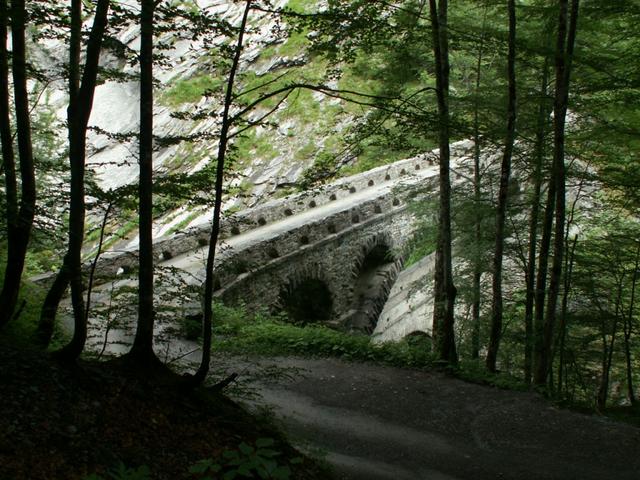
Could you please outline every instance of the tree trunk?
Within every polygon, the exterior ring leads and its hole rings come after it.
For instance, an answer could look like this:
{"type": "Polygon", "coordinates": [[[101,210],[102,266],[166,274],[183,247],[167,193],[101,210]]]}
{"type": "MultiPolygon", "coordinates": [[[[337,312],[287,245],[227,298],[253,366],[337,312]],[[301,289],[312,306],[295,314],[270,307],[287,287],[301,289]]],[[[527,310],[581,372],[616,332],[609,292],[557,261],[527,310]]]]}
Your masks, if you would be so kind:
{"type": "Polygon", "coordinates": [[[544,385],[546,378],[546,366],[543,365],[545,355],[543,339],[544,319],[544,308],[546,292],[546,286],[553,221],[553,215],[555,207],[555,183],[552,177],[549,180],[543,225],[535,286],[535,294],[534,339],[534,383],[538,385],[544,385]],[[543,378],[537,378],[541,374],[543,378]]]}
{"type": "Polygon", "coordinates": [[[48,293],[43,306],[37,334],[38,341],[44,348],[49,344],[54,327],[55,317],[59,303],[70,280],[74,318],[74,333],[71,342],[59,352],[60,356],[68,360],[76,359],[83,350],[87,333],[87,321],[84,308],[81,256],[84,234],[85,213],[84,184],[86,149],[86,136],[97,80],[99,57],[109,9],[109,0],[99,0],[97,6],[87,47],[85,64],[81,83],[79,67],[81,44],[82,9],[80,0],[72,0],[71,25],[70,65],[68,121],[69,156],[71,176],[69,229],[68,248],[61,269],[48,293]]]}
{"type": "Polygon", "coordinates": [[[624,329],[625,355],[628,399],[631,405],[635,405],[635,395],[633,382],[632,359],[630,344],[630,340],[633,328],[633,317],[635,306],[635,295],[638,277],[640,274],[640,242],[638,242],[638,246],[636,252],[634,268],[632,272],[632,284],[630,300],[628,311],[624,324],[624,329]]]}
{"type": "Polygon", "coordinates": [[[440,360],[453,364],[457,364],[457,357],[454,333],[454,309],[456,290],[453,282],[452,257],[451,204],[449,127],[449,70],[447,20],[448,0],[429,0],[432,29],[436,76],[436,87],[438,103],[440,159],[439,172],[439,207],[435,270],[433,331],[436,350],[440,360]]]}
{"type": "Polygon", "coordinates": [[[17,291],[18,285],[15,280],[16,272],[11,270],[12,259],[16,241],[18,206],[16,168],[10,119],[10,103],[8,57],[7,47],[9,15],[7,0],[0,0],[0,139],[2,146],[2,157],[4,169],[6,204],[6,222],[8,246],[7,262],[3,287],[0,293],[0,327],[7,323],[13,314],[17,300],[17,291]]]}
{"type": "MultiPolygon", "coordinates": [[[[35,173],[31,137],[31,131],[27,85],[27,77],[25,31],[27,16],[24,0],[13,0],[11,6],[12,58],[12,64],[14,87],[14,98],[16,126],[20,164],[21,190],[20,204],[15,223],[15,228],[10,228],[11,235],[8,239],[8,258],[4,284],[0,297],[0,327],[6,324],[12,316],[16,306],[29,241],[35,213],[36,193],[35,173]]],[[[3,151],[7,145],[3,138],[3,151]]]]}
{"type": "MultiPolygon", "coordinates": [[[[481,141],[479,123],[479,100],[481,81],[482,64],[484,51],[484,45],[487,10],[487,6],[485,4],[483,18],[483,28],[481,37],[478,46],[478,54],[476,66],[475,92],[473,129],[474,133],[474,177],[473,181],[474,195],[474,201],[478,209],[481,202],[481,167],[480,163],[481,151],[481,141]]],[[[472,359],[478,359],[480,348],[480,306],[481,296],[482,254],[481,250],[482,234],[482,230],[481,217],[475,216],[474,237],[477,249],[474,260],[474,265],[472,287],[472,348],[471,355],[472,359]]]]}
{"type": "MultiPolygon", "coordinates": [[[[564,235],[564,249],[566,253],[564,261],[564,271],[562,303],[561,302],[559,333],[557,336],[551,356],[550,362],[553,364],[556,355],[559,349],[558,376],[557,382],[558,388],[558,393],[562,393],[562,388],[564,361],[564,352],[567,324],[568,299],[571,287],[574,258],[575,250],[577,245],[578,237],[576,234],[571,245],[569,243],[570,229],[574,222],[576,209],[584,183],[584,176],[580,182],[577,193],[572,203],[567,222],[564,235]]],[[[553,382],[551,381],[549,386],[553,387],[553,382]]]]}
{"type": "Polygon", "coordinates": [[[563,386],[563,372],[565,364],[565,346],[567,331],[567,323],[568,301],[571,287],[573,268],[575,257],[575,252],[578,240],[577,234],[574,238],[570,248],[569,249],[568,236],[565,239],[565,247],[568,253],[565,266],[564,287],[562,301],[559,331],[559,338],[557,350],[559,351],[558,373],[557,384],[557,392],[562,394],[563,386]]]}
{"type": "Polygon", "coordinates": [[[571,64],[576,34],[579,0],[572,0],[571,17],[568,21],[568,0],[560,0],[560,7],[555,65],[556,75],[556,88],[554,102],[554,153],[552,173],[552,180],[555,192],[555,216],[554,249],[546,311],[543,327],[541,353],[535,374],[535,383],[539,385],[545,384],[551,365],[551,348],[555,324],[557,303],[561,282],[564,248],[565,218],[565,178],[566,174],[564,162],[565,148],[565,126],[568,98],[571,64]],[[569,23],[568,34],[566,24],[569,23]]]}
{"type": "Polygon", "coordinates": [[[516,107],[516,81],[515,66],[516,54],[515,50],[516,34],[516,23],[515,0],[508,0],[509,31],[508,50],[508,97],[507,120],[507,130],[501,168],[500,184],[496,217],[496,238],[493,265],[492,300],[492,317],[490,337],[486,361],[486,367],[491,372],[495,372],[497,356],[502,331],[503,315],[502,280],[503,257],[504,253],[505,221],[508,202],[508,196],[512,157],[515,139],[516,107]]]}
{"type": "Polygon", "coordinates": [[[531,210],[529,222],[529,245],[527,269],[525,273],[526,285],[525,310],[525,344],[524,367],[524,379],[526,384],[530,384],[532,377],[534,337],[533,326],[534,303],[536,288],[535,283],[539,212],[540,212],[541,189],[543,177],[542,173],[545,154],[545,131],[549,112],[547,106],[547,91],[549,72],[549,57],[545,56],[541,82],[540,99],[536,129],[535,152],[535,169],[533,177],[533,197],[531,203],[531,210]]]}
{"type": "Polygon", "coordinates": [[[190,381],[194,385],[202,383],[206,377],[210,367],[210,358],[212,342],[212,325],[213,309],[212,311],[214,278],[213,274],[215,258],[215,254],[220,228],[225,161],[231,123],[229,116],[232,103],[235,78],[237,71],[243,46],[243,41],[249,12],[251,8],[251,0],[247,0],[241,24],[236,48],[227,83],[217,158],[214,209],[208,250],[203,300],[203,351],[200,366],[190,381]]]}
{"type": "Polygon", "coordinates": [[[139,159],[140,174],[139,183],[139,297],[137,329],[133,345],[129,355],[142,363],[152,363],[157,360],[153,348],[154,311],[153,306],[154,269],[153,260],[152,217],[153,158],[153,24],[155,1],[151,0],[141,0],[141,11],[140,20],[141,34],[140,59],[140,114],[139,159]]]}
{"type": "Polygon", "coordinates": [[[604,319],[602,322],[602,340],[603,344],[602,367],[602,373],[601,380],[597,395],[597,409],[601,412],[605,410],[609,387],[610,373],[612,363],[613,349],[614,349],[618,323],[621,309],[622,293],[622,286],[623,278],[621,277],[618,283],[618,288],[616,300],[614,320],[611,333],[611,337],[609,345],[607,345],[606,336],[606,325],[604,319]]]}

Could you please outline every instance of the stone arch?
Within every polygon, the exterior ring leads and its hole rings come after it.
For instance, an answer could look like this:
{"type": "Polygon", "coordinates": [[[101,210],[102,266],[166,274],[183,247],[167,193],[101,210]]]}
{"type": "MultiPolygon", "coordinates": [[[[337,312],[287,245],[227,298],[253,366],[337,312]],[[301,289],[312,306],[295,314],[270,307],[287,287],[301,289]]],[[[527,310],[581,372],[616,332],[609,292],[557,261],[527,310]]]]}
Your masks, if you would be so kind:
{"type": "Polygon", "coordinates": [[[411,331],[403,337],[404,341],[413,346],[419,346],[426,351],[430,351],[432,347],[432,337],[430,333],[424,330],[417,329],[411,331]]]}
{"type": "Polygon", "coordinates": [[[389,233],[383,232],[371,236],[361,245],[352,269],[353,296],[351,302],[351,309],[353,313],[347,322],[347,328],[367,333],[372,333],[388,297],[392,286],[397,277],[402,265],[402,259],[397,257],[393,252],[394,242],[389,233]]]}
{"type": "Polygon", "coordinates": [[[334,293],[330,287],[331,283],[319,264],[314,264],[295,273],[281,286],[277,304],[277,310],[286,312],[290,320],[296,323],[326,322],[332,318],[334,313],[334,293]]]}
{"type": "Polygon", "coordinates": [[[404,336],[404,339],[411,342],[418,342],[424,340],[431,341],[432,337],[427,331],[417,329],[413,330],[404,336]]]}

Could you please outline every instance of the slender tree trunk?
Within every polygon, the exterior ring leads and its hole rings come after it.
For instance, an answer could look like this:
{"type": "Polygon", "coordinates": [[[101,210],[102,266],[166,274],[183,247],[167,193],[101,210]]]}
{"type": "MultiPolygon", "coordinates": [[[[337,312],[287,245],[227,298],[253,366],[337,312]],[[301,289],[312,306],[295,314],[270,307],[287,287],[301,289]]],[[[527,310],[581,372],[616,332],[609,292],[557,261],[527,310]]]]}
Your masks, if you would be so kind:
{"type": "MultiPolygon", "coordinates": [[[[29,241],[35,213],[36,195],[35,173],[32,147],[28,97],[25,34],[27,15],[24,0],[12,0],[11,7],[12,58],[12,66],[14,86],[14,99],[16,126],[20,164],[21,192],[20,203],[15,223],[15,228],[10,229],[11,236],[9,240],[8,251],[8,259],[3,288],[0,294],[0,328],[7,323],[15,310],[29,241]]],[[[3,152],[7,144],[3,137],[3,152]]]]}
{"type": "Polygon", "coordinates": [[[559,344],[557,348],[559,355],[557,386],[557,392],[561,393],[563,389],[563,377],[565,362],[565,346],[567,331],[567,324],[568,302],[571,287],[573,268],[575,256],[575,252],[579,236],[575,235],[573,241],[570,247],[568,241],[568,234],[564,244],[568,252],[567,259],[565,266],[564,287],[562,301],[559,331],[559,344]]]}
{"type": "Polygon", "coordinates": [[[437,352],[440,359],[449,363],[457,364],[457,357],[454,332],[454,309],[456,290],[453,282],[452,257],[451,204],[449,128],[449,71],[447,19],[448,0],[429,0],[430,14],[433,36],[433,44],[436,69],[436,87],[438,103],[440,160],[439,171],[440,190],[439,195],[438,234],[436,251],[435,272],[433,329],[437,352]]]}
{"type": "Polygon", "coordinates": [[[73,0],[71,14],[71,27],[70,63],[68,122],[69,156],[71,176],[71,188],[68,249],[61,268],[45,299],[42,310],[37,335],[38,342],[45,348],[49,343],[54,329],[55,317],[59,303],[70,280],[74,315],[74,332],[71,342],[60,351],[59,355],[68,360],[74,360],[83,351],[87,333],[87,321],[84,308],[81,256],[84,234],[85,213],[84,184],[86,149],[86,134],[96,86],[100,52],[106,26],[110,0],[99,0],[87,46],[86,59],[81,82],[79,66],[81,45],[82,8],[80,0],[73,0]]]}
{"type": "Polygon", "coordinates": [[[157,360],[153,348],[154,311],[153,306],[153,286],[154,278],[152,224],[153,151],[153,21],[155,4],[154,0],[141,0],[141,14],[140,18],[141,34],[140,59],[140,114],[139,159],[140,172],[139,185],[139,295],[138,318],[136,333],[130,355],[143,363],[150,363],[157,360]]]}
{"type": "Polygon", "coordinates": [[[597,407],[600,412],[605,410],[608,396],[610,375],[614,347],[618,324],[621,311],[622,291],[622,285],[623,279],[619,278],[618,289],[616,296],[616,300],[614,320],[611,333],[610,343],[607,346],[606,335],[606,328],[605,321],[602,322],[602,338],[603,344],[602,367],[602,374],[597,396],[597,407]]]}
{"type": "MultiPolygon", "coordinates": [[[[474,177],[473,181],[474,193],[474,201],[477,209],[481,203],[481,167],[480,163],[481,151],[481,142],[479,122],[480,113],[479,102],[485,34],[487,7],[485,4],[483,18],[483,28],[481,37],[478,46],[478,54],[476,66],[475,92],[473,129],[474,133],[474,177]]],[[[471,355],[472,359],[478,359],[480,348],[480,308],[481,294],[482,256],[481,246],[482,242],[482,218],[476,215],[474,229],[474,238],[477,250],[474,260],[474,266],[472,286],[472,350],[471,355]]]]}
{"type": "Polygon", "coordinates": [[[91,305],[91,298],[95,277],[95,273],[99,259],[102,253],[107,224],[111,210],[113,207],[113,200],[110,200],[105,211],[100,229],[99,239],[96,254],[92,262],[88,280],[87,292],[87,296],[84,315],[85,319],[85,323],[88,323],[91,305]]]}
{"type": "Polygon", "coordinates": [[[532,377],[534,336],[533,325],[534,303],[536,291],[535,281],[536,275],[536,263],[538,232],[538,226],[541,196],[541,189],[543,177],[542,173],[545,154],[545,132],[549,113],[548,108],[547,91],[549,72],[549,57],[545,56],[541,82],[540,99],[536,129],[535,158],[535,168],[533,178],[533,193],[529,223],[529,245],[527,269],[525,274],[526,284],[525,311],[525,340],[524,373],[525,384],[530,384],[532,377]]]}
{"type": "Polygon", "coordinates": [[[7,323],[13,313],[17,299],[17,285],[15,279],[16,271],[11,269],[13,252],[18,231],[17,227],[18,205],[16,169],[10,118],[10,104],[8,54],[7,47],[9,15],[7,0],[0,0],[0,139],[2,146],[2,158],[4,170],[6,205],[6,222],[8,246],[7,262],[3,286],[0,296],[0,327],[7,323]]]}
{"type": "Polygon", "coordinates": [[[41,348],[46,349],[50,343],[54,332],[55,324],[55,320],[59,304],[63,297],[67,289],[69,282],[69,272],[68,265],[69,261],[65,255],[63,263],[47,293],[44,300],[36,333],[35,334],[34,342],[41,348]]]}
{"type": "Polygon", "coordinates": [[[551,177],[548,186],[543,225],[535,286],[535,297],[534,336],[534,384],[544,384],[546,380],[546,366],[543,364],[545,355],[543,339],[544,319],[544,308],[546,292],[546,286],[551,240],[553,221],[553,215],[555,207],[555,183],[551,177]],[[539,372],[543,372],[544,378],[538,379],[539,372]]]}
{"type": "MultiPolygon", "coordinates": [[[[70,207],[68,233],[68,249],[63,262],[63,276],[67,281],[71,280],[71,288],[74,323],[74,329],[71,341],[59,352],[65,359],[72,360],[79,356],[86,340],[87,327],[83,317],[84,309],[82,294],[82,285],[80,251],[82,243],[84,224],[84,141],[82,141],[82,153],[78,152],[80,137],[85,137],[85,132],[77,131],[80,126],[78,121],[80,78],[80,63],[82,19],[82,2],[78,0],[71,0],[71,25],[69,55],[69,103],[67,111],[70,170],[70,207]],[[79,153],[82,157],[82,162],[78,162],[79,153]]],[[[47,330],[53,333],[53,325],[47,330]]]]}
{"type": "Polygon", "coordinates": [[[213,297],[215,252],[220,230],[225,160],[229,138],[229,131],[231,126],[230,113],[233,97],[234,83],[242,51],[245,31],[248,17],[251,7],[251,0],[247,0],[240,28],[234,56],[227,82],[221,129],[217,155],[214,210],[207,258],[203,300],[203,352],[200,366],[190,381],[194,385],[202,383],[205,379],[210,367],[210,358],[212,342],[212,323],[213,311],[212,307],[213,297]]]}
{"type": "MultiPolygon", "coordinates": [[[[574,257],[578,239],[577,234],[574,237],[573,243],[569,244],[570,229],[574,222],[576,209],[584,184],[584,176],[580,182],[577,192],[570,209],[564,235],[564,251],[567,252],[564,259],[564,265],[563,292],[560,313],[560,318],[559,333],[555,341],[550,360],[552,365],[559,350],[558,375],[557,383],[558,387],[558,393],[562,393],[562,387],[564,360],[564,351],[567,326],[567,322],[568,300],[571,288],[574,257]]],[[[549,383],[553,388],[553,380],[549,383]]]]}
{"type": "Polygon", "coordinates": [[[635,405],[635,395],[633,382],[632,359],[632,355],[630,345],[630,341],[633,328],[633,317],[635,306],[635,295],[638,277],[640,273],[640,242],[638,242],[638,246],[636,252],[634,269],[632,272],[632,284],[630,301],[627,315],[624,324],[624,333],[626,370],[627,382],[628,399],[631,405],[635,405]]]}
{"type": "Polygon", "coordinates": [[[568,0],[560,0],[560,9],[558,27],[558,37],[556,51],[556,89],[554,103],[554,153],[552,173],[552,181],[555,186],[555,220],[553,260],[550,278],[546,312],[543,327],[543,332],[540,358],[536,369],[534,381],[539,385],[545,384],[551,365],[551,348],[555,324],[557,303],[561,280],[564,250],[565,216],[565,178],[566,174],[564,162],[565,148],[565,127],[571,67],[576,34],[579,0],[572,0],[571,16],[568,20],[568,0]],[[567,34],[567,22],[569,25],[567,34]]]}
{"type": "Polygon", "coordinates": [[[496,372],[496,363],[502,331],[503,315],[502,272],[503,266],[505,227],[505,221],[508,202],[508,195],[512,158],[515,139],[516,107],[516,81],[515,66],[516,54],[515,50],[516,34],[516,23],[515,0],[508,0],[509,31],[508,50],[508,97],[507,120],[507,130],[501,168],[500,184],[496,217],[496,238],[493,263],[492,302],[492,317],[490,337],[486,361],[486,367],[491,372],[496,372]]]}

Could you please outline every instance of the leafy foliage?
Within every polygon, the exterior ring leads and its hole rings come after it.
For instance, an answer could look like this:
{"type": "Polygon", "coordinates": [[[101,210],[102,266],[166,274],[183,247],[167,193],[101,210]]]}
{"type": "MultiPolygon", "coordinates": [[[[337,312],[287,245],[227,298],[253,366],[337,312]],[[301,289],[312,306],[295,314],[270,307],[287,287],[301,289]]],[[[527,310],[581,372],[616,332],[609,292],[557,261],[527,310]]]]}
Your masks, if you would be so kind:
{"type": "Polygon", "coordinates": [[[334,357],[358,361],[369,361],[389,365],[423,368],[431,365],[433,360],[430,349],[430,340],[421,338],[409,339],[402,342],[374,344],[368,336],[344,333],[319,324],[292,325],[283,315],[275,316],[260,314],[254,316],[247,314],[244,309],[215,305],[215,322],[214,331],[219,338],[214,343],[214,349],[234,353],[250,353],[268,355],[294,355],[328,357],[334,357]]]}
{"type": "Polygon", "coordinates": [[[291,469],[287,463],[294,465],[302,462],[301,458],[295,457],[284,463],[277,458],[283,454],[279,451],[274,449],[275,441],[271,438],[258,438],[254,446],[241,442],[236,450],[227,449],[215,458],[202,460],[188,470],[197,480],[211,480],[219,478],[223,480],[232,480],[238,478],[252,478],[280,480],[288,480],[291,475],[291,469]]]}
{"type": "Polygon", "coordinates": [[[106,478],[96,474],[89,475],[85,480],[149,480],[151,477],[151,470],[145,465],[135,468],[130,468],[121,463],[120,463],[108,473],[106,478]]]}

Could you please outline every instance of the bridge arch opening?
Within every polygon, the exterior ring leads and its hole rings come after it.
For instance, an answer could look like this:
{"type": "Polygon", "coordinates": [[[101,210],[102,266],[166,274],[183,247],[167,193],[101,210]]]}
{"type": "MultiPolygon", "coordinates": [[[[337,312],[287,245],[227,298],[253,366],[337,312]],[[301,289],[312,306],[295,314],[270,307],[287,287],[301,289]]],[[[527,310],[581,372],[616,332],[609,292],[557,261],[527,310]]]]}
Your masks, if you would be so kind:
{"type": "Polygon", "coordinates": [[[398,271],[398,264],[387,243],[382,242],[373,245],[362,258],[356,270],[352,308],[353,313],[347,325],[349,329],[369,334],[374,330],[383,307],[387,299],[391,287],[396,278],[398,271]]]}
{"type": "Polygon", "coordinates": [[[305,278],[300,281],[286,287],[281,290],[280,295],[280,304],[283,310],[291,321],[302,324],[328,321],[331,317],[333,309],[333,300],[331,292],[325,282],[316,278],[305,278]]]}
{"type": "Polygon", "coordinates": [[[403,340],[410,345],[415,347],[419,347],[425,351],[428,352],[432,350],[432,337],[426,332],[422,330],[414,330],[406,335],[403,340]]]}

